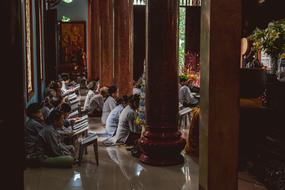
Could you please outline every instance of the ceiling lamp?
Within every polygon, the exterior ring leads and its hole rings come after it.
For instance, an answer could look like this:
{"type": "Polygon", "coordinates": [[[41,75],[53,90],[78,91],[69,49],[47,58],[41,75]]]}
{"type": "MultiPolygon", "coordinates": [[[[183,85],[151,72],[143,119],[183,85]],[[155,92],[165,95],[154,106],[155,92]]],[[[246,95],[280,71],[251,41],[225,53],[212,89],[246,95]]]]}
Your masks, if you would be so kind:
{"type": "Polygon", "coordinates": [[[63,0],[64,3],[72,3],[74,1],[72,0],[63,0]]]}
{"type": "Polygon", "coordinates": [[[70,18],[66,16],[62,16],[61,21],[64,22],[70,22],[72,20],[70,18]]]}

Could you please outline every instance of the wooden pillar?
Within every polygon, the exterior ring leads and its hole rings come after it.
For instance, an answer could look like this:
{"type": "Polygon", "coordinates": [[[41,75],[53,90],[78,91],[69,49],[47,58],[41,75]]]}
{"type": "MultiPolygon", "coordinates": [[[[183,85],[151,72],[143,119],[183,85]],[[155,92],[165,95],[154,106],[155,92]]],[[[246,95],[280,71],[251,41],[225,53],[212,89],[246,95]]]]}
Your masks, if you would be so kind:
{"type": "Polygon", "coordinates": [[[24,42],[24,26],[23,17],[25,14],[25,1],[11,0],[7,1],[1,1],[1,8],[3,9],[0,14],[1,15],[3,27],[1,33],[2,34],[1,41],[1,59],[6,61],[0,71],[1,88],[10,93],[0,93],[0,99],[4,102],[8,102],[1,105],[0,116],[0,122],[1,136],[0,140],[1,156],[0,161],[2,164],[1,172],[4,172],[5,177],[1,179],[1,184],[9,188],[7,189],[17,189],[19,190],[24,189],[24,178],[23,174],[25,157],[24,154],[24,103],[25,99],[24,92],[28,91],[24,86],[25,82],[24,77],[25,60],[23,55],[25,47],[24,42]],[[13,133],[13,139],[11,142],[11,136],[13,133]],[[11,108],[14,111],[11,113],[11,108]],[[10,102],[9,100],[14,100],[10,102]]]}
{"type": "Polygon", "coordinates": [[[94,9],[92,16],[94,22],[92,22],[92,34],[94,39],[93,39],[92,43],[94,46],[94,52],[93,54],[94,62],[91,63],[94,65],[94,71],[93,69],[94,75],[94,79],[101,79],[101,62],[102,64],[101,57],[101,35],[101,28],[102,30],[100,19],[100,6],[99,1],[101,0],[92,0],[93,2],[93,11],[94,9]]]}
{"type": "Polygon", "coordinates": [[[88,80],[92,80],[94,73],[92,71],[94,66],[92,64],[94,49],[93,45],[92,47],[93,35],[92,31],[93,25],[92,26],[93,16],[93,0],[88,0],[88,45],[87,56],[88,60],[87,61],[87,76],[88,80]]]}
{"type": "Polygon", "coordinates": [[[201,100],[200,105],[201,109],[200,116],[200,144],[199,177],[200,189],[211,190],[237,190],[237,184],[238,148],[239,124],[239,75],[241,27],[241,0],[206,0],[202,1],[201,30],[201,100]]]}
{"type": "Polygon", "coordinates": [[[178,31],[177,27],[178,15],[178,1],[172,0],[149,0],[147,3],[147,35],[146,55],[147,59],[146,74],[146,130],[139,142],[142,149],[141,161],[147,164],[164,166],[169,165],[181,164],[184,160],[180,153],[185,145],[185,140],[181,138],[181,134],[178,130],[178,77],[178,31]]]}
{"type": "Polygon", "coordinates": [[[100,74],[101,84],[104,86],[109,86],[113,84],[114,70],[114,21],[113,0],[102,0],[99,2],[100,14],[100,20],[101,30],[100,34],[101,38],[101,69],[100,74]]]}
{"type": "Polygon", "coordinates": [[[115,55],[114,64],[115,76],[114,78],[119,90],[119,96],[126,95],[131,95],[133,87],[133,0],[114,0],[115,16],[115,52],[114,57],[115,55]]]}

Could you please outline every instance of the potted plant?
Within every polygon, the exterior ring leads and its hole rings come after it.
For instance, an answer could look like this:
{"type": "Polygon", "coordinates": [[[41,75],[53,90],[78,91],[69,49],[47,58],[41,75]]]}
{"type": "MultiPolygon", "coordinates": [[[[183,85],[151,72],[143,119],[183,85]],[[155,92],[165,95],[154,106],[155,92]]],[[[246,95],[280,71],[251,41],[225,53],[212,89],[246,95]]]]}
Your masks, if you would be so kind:
{"type": "Polygon", "coordinates": [[[274,74],[277,74],[278,65],[278,61],[281,55],[285,50],[285,21],[284,19],[282,20],[274,21],[269,23],[267,28],[263,29],[261,29],[257,28],[253,33],[253,34],[249,36],[249,41],[250,39],[253,43],[253,48],[256,53],[261,50],[265,51],[271,58],[272,61],[271,66],[272,64],[272,68],[271,72],[274,74]]]}

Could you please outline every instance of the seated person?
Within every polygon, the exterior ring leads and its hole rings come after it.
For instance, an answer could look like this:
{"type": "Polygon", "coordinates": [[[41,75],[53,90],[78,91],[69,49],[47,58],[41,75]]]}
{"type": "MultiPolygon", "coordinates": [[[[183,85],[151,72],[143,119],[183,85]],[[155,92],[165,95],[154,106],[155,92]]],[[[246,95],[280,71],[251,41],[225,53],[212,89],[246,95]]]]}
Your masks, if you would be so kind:
{"type": "Polygon", "coordinates": [[[104,101],[106,98],[108,94],[108,88],[106,87],[102,87],[99,94],[97,94],[91,98],[90,103],[90,104],[87,109],[88,113],[88,115],[100,116],[102,115],[102,111],[104,103],[104,101]]]}
{"type": "Polygon", "coordinates": [[[89,105],[90,107],[90,102],[91,98],[95,96],[95,91],[94,91],[96,87],[95,81],[91,81],[87,86],[88,90],[89,89],[87,94],[85,100],[83,108],[83,111],[88,111],[89,105]]]}
{"type": "Polygon", "coordinates": [[[128,102],[128,96],[123,96],[123,97],[118,99],[117,104],[117,105],[110,113],[106,121],[106,129],[107,133],[113,136],[118,126],[119,121],[119,117],[121,113],[127,104],[128,102]]]}
{"type": "Polygon", "coordinates": [[[190,89],[187,85],[187,79],[185,78],[180,78],[180,84],[181,86],[179,90],[179,102],[185,107],[193,107],[197,105],[198,105],[199,101],[191,94],[191,90],[190,89]]]}
{"type": "Polygon", "coordinates": [[[71,126],[74,120],[72,120],[68,119],[68,117],[71,111],[71,107],[70,104],[66,103],[62,103],[60,107],[60,111],[62,112],[64,118],[64,122],[63,126],[67,128],[71,126]]]}
{"type": "Polygon", "coordinates": [[[141,95],[142,91],[141,90],[141,84],[138,82],[134,84],[133,93],[133,95],[138,94],[136,95],[141,95]]]}
{"type": "Polygon", "coordinates": [[[119,117],[119,121],[117,130],[115,136],[110,139],[114,143],[133,144],[134,144],[136,140],[140,138],[141,128],[140,126],[136,126],[135,123],[137,113],[136,112],[139,106],[139,96],[135,95],[131,95],[133,96],[130,96],[128,101],[128,105],[124,108],[119,117]]]}
{"type": "Polygon", "coordinates": [[[60,110],[54,109],[49,115],[48,119],[47,120],[47,126],[40,131],[38,140],[37,155],[38,160],[40,164],[40,165],[48,167],[71,167],[74,161],[74,146],[70,145],[67,145],[62,142],[62,138],[61,136],[57,131],[57,129],[62,127],[63,125],[64,120],[64,116],[60,110]]]}
{"type": "Polygon", "coordinates": [[[41,105],[37,103],[31,103],[26,110],[26,113],[29,119],[26,121],[25,128],[25,151],[26,155],[28,155],[35,152],[36,148],[36,145],[39,132],[45,127],[43,115],[41,111],[41,105]]]}
{"type": "Polygon", "coordinates": [[[116,106],[117,89],[117,87],[115,86],[111,86],[108,90],[108,94],[107,98],[104,103],[103,105],[101,121],[104,126],[106,123],[107,118],[110,113],[116,106]]]}

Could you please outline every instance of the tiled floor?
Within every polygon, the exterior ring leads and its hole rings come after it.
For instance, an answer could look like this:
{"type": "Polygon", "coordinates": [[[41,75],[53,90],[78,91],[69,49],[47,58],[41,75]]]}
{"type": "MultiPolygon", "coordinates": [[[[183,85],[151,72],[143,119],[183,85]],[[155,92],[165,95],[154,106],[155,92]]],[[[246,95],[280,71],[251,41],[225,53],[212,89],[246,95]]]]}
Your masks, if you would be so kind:
{"type": "MultiPolygon", "coordinates": [[[[91,145],[88,149],[88,155],[85,155],[81,166],[75,166],[71,169],[50,169],[46,168],[30,169],[26,169],[24,173],[25,190],[118,190],[156,190],[160,189],[167,190],[198,190],[199,167],[197,162],[187,155],[184,155],[186,161],[182,165],[167,167],[154,167],[142,164],[138,159],[131,156],[124,146],[118,147],[99,147],[99,166],[96,165],[95,158],[91,145]]],[[[250,176],[245,173],[240,173],[239,178],[239,190],[267,190],[250,176]]],[[[98,118],[90,118],[90,130],[98,132],[105,130],[99,125],[100,119],[98,118]]],[[[183,130],[183,136],[187,136],[187,130],[183,130]]],[[[103,140],[101,137],[99,140],[103,140]]]]}

